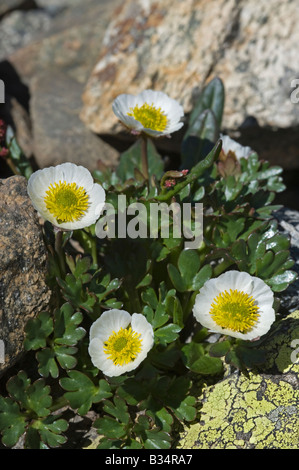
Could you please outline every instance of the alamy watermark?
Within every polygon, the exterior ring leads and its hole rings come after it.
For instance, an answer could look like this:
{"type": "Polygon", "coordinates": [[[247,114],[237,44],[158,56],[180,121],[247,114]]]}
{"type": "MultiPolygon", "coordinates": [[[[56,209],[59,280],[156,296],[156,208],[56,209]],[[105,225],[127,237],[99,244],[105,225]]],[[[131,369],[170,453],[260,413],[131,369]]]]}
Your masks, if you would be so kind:
{"type": "Polygon", "coordinates": [[[3,103],[5,103],[5,86],[4,81],[0,79],[0,104],[3,103]]]}
{"type": "Polygon", "coordinates": [[[296,78],[291,81],[291,87],[294,88],[295,88],[292,92],[290,96],[291,102],[295,104],[297,104],[299,101],[299,78],[296,78]]]}
{"type": "Polygon", "coordinates": [[[291,357],[291,362],[295,364],[295,363],[299,362],[299,338],[297,339],[292,340],[291,345],[292,348],[294,348],[294,350],[291,354],[290,359],[291,357]]]}
{"type": "Polygon", "coordinates": [[[4,364],[5,360],[5,348],[4,341],[2,340],[0,340],[0,364],[4,364]]]}
{"type": "Polygon", "coordinates": [[[119,195],[117,203],[117,211],[111,203],[106,203],[103,213],[104,214],[98,221],[96,225],[96,236],[101,239],[108,238],[129,238],[133,239],[140,238],[158,238],[159,235],[163,238],[185,238],[184,248],[189,249],[196,249],[200,247],[203,237],[203,203],[197,203],[194,204],[173,202],[169,205],[163,202],[159,203],[150,203],[146,204],[139,202],[134,202],[127,206],[126,195],[119,195]]]}

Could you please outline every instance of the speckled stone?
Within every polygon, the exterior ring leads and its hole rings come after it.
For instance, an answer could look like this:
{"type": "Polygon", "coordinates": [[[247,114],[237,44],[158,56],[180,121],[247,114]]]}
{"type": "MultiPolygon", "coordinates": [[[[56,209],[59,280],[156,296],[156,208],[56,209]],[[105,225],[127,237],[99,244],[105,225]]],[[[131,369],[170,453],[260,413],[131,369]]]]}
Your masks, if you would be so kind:
{"type": "Polygon", "coordinates": [[[299,418],[298,414],[299,394],[299,311],[296,311],[277,323],[268,336],[266,344],[267,358],[262,370],[249,372],[248,376],[239,373],[235,373],[213,386],[207,388],[200,400],[202,404],[199,421],[184,430],[181,434],[181,438],[178,448],[189,449],[298,449],[299,441],[299,418]]]}
{"type": "Polygon", "coordinates": [[[27,180],[20,176],[14,176],[4,180],[0,180],[0,311],[0,339],[4,342],[5,360],[0,360],[0,375],[20,358],[23,352],[24,327],[29,319],[34,317],[42,310],[47,308],[50,300],[51,293],[45,281],[47,270],[47,255],[37,214],[27,194],[27,180]]]}

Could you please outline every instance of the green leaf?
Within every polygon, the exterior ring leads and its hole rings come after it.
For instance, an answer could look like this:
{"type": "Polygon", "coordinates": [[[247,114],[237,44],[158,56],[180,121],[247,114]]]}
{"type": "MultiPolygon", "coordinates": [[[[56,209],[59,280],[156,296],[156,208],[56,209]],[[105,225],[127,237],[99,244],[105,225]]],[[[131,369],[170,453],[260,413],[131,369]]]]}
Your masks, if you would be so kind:
{"type": "Polygon", "coordinates": [[[155,338],[157,342],[163,345],[165,345],[174,341],[178,338],[178,333],[180,332],[181,328],[180,326],[171,323],[156,330],[155,333],[155,338]]]}
{"type": "Polygon", "coordinates": [[[225,197],[226,201],[231,201],[235,200],[240,193],[243,188],[243,184],[241,182],[237,181],[234,175],[228,175],[223,182],[224,184],[225,182],[224,189],[225,197]]]}
{"type": "Polygon", "coordinates": [[[182,158],[182,168],[191,169],[207,155],[216,141],[219,134],[219,129],[214,114],[211,110],[205,110],[189,127],[184,137],[181,148],[182,158]]]}
{"type": "Polygon", "coordinates": [[[181,349],[183,363],[187,366],[186,367],[190,368],[194,362],[204,355],[204,348],[202,344],[198,343],[196,343],[192,341],[192,342],[185,344],[181,349]]]}
{"type": "Polygon", "coordinates": [[[24,346],[26,350],[34,350],[45,347],[48,336],[52,333],[53,329],[53,320],[48,312],[40,312],[37,317],[28,321],[25,327],[25,331],[26,335],[24,342],[24,346]]]}
{"type": "Polygon", "coordinates": [[[217,357],[212,357],[205,355],[194,361],[190,366],[190,370],[193,372],[199,373],[203,375],[215,375],[220,374],[223,370],[223,364],[221,360],[217,357]]]}
{"type": "Polygon", "coordinates": [[[176,408],[175,413],[178,418],[178,419],[185,420],[189,422],[193,421],[195,419],[196,415],[196,409],[195,407],[196,403],[196,398],[190,395],[185,398],[182,401],[178,407],[176,408]]]}
{"type": "Polygon", "coordinates": [[[91,266],[91,259],[88,257],[87,256],[83,257],[80,255],[79,254],[76,258],[75,266],[72,271],[72,273],[76,279],[82,278],[83,275],[87,273],[91,266]]]}
{"type": "Polygon", "coordinates": [[[9,447],[13,447],[24,432],[26,428],[26,419],[25,415],[21,412],[19,407],[17,403],[11,399],[0,396],[0,430],[2,434],[2,443],[9,447]]]}
{"type": "Polygon", "coordinates": [[[194,277],[198,271],[200,267],[201,263],[199,255],[196,250],[182,250],[178,259],[178,267],[180,271],[181,275],[188,287],[192,285],[194,277]]]}
{"type": "Polygon", "coordinates": [[[99,434],[101,434],[111,439],[117,439],[124,438],[126,435],[126,428],[124,424],[117,421],[117,420],[107,416],[95,420],[94,425],[97,429],[99,434]]]}
{"type": "Polygon", "coordinates": [[[147,430],[145,431],[146,439],[144,443],[144,448],[147,449],[169,449],[171,445],[171,438],[168,433],[159,430],[155,430],[151,429],[153,430],[147,430]]]}
{"type": "Polygon", "coordinates": [[[243,369],[243,365],[241,360],[238,355],[235,349],[231,349],[226,355],[225,357],[225,361],[227,364],[231,364],[238,369],[242,370],[243,369]]]}
{"type": "Polygon", "coordinates": [[[189,391],[191,386],[191,381],[184,377],[178,377],[172,381],[170,386],[167,390],[164,398],[165,402],[165,406],[170,407],[178,419],[181,420],[191,421],[195,419],[196,415],[196,406],[195,408],[196,401],[195,397],[189,395],[189,391]]]}
{"type": "Polygon", "coordinates": [[[136,288],[145,287],[149,285],[152,281],[152,276],[149,272],[148,274],[146,274],[144,278],[142,280],[136,287],[136,288]]]}
{"type": "Polygon", "coordinates": [[[12,398],[19,402],[20,406],[26,410],[31,410],[38,416],[42,417],[46,416],[50,413],[49,409],[52,404],[52,399],[50,395],[50,387],[45,385],[44,379],[39,379],[32,384],[26,373],[24,371],[20,371],[17,375],[10,378],[6,386],[7,390],[12,398]]]}
{"type": "Polygon", "coordinates": [[[194,277],[192,281],[192,290],[196,291],[200,289],[205,283],[205,282],[211,278],[213,273],[212,268],[208,263],[207,265],[203,266],[199,271],[194,277]]]}
{"type": "Polygon", "coordinates": [[[285,250],[274,254],[271,250],[267,252],[262,260],[257,260],[257,267],[259,274],[263,276],[264,279],[267,279],[282,268],[284,264],[289,258],[289,251],[285,250]],[[268,253],[272,253],[269,256],[268,253]],[[268,259],[266,262],[266,257],[268,259]]]}
{"type": "Polygon", "coordinates": [[[105,412],[111,415],[121,422],[121,423],[128,424],[130,419],[130,415],[129,415],[127,406],[125,402],[122,398],[115,396],[114,399],[114,405],[111,401],[107,400],[104,402],[103,409],[105,412]]]}
{"type": "Polygon", "coordinates": [[[54,316],[54,335],[56,344],[73,346],[84,336],[86,332],[83,328],[77,326],[83,321],[83,317],[81,312],[74,312],[73,307],[69,303],[65,303],[61,308],[56,310],[54,316]]]}
{"type": "Polygon", "coordinates": [[[29,159],[25,155],[19,145],[15,137],[14,132],[11,126],[7,126],[6,135],[6,145],[10,152],[10,156],[16,168],[20,175],[25,176],[28,180],[33,172],[29,159]]]}
{"type": "Polygon", "coordinates": [[[158,299],[156,294],[153,288],[151,287],[150,287],[145,290],[147,291],[142,292],[142,294],[141,296],[144,303],[148,304],[151,308],[155,310],[157,308],[158,304],[158,299]]]}
{"type": "Polygon", "coordinates": [[[38,371],[43,377],[47,377],[51,374],[51,377],[56,378],[59,376],[59,369],[56,362],[55,357],[56,356],[55,351],[49,348],[45,348],[37,352],[36,356],[39,363],[38,371]]]}
{"type": "Polygon", "coordinates": [[[154,330],[161,327],[162,326],[168,321],[169,317],[169,316],[166,312],[166,307],[163,305],[159,303],[157,306],[152,322],[152,326],[154,330]]]}
{"type": "Polygon", "coordinates": [[[199,373],[203,375],[215,375],[222,372],[223,366],[222,361],[216,357],[211,357],[205,354],[205,351],[203,345],[199,343],[192,342],[185,344],[182,348],[182,359],[187,368],[191,370],[192,372],[199,373]]]}
{"type": "Polygon", "coordinates": [[[167,297],[166,304],[166,309],[171,315],[174,323],[181,327],[182,329],[184,326],[184,317],[183,319],[184,314],[180,300],[174,295],[172,295],[167,297]]]}
{"type": "Polygon", "coordinates": [[[151,356],[152,364],[154,364],[159,368],[168,369],[174,369],[180,358],[180,352],[178,348],[174,347],[172,349],[171,345],[170,347],[162,351],[160,349],[159,351],[155,350],[151,352],[151,356]]]}
{"type": "MultiPolygon", "coordinates": [[[[116,449],[125,448],[127,447],[122,447],[123,445],[123,440],[111,439],[106,438],[102,438],[100,441],[99,446],[98,444],[97,449],[116,449]]],[[[129,446],[128,448],[130,448],[129,446]]]]}
{"type": "Polygon", "coordinates": [[[139,382],[132,378],[128,378],[118,389],[118,394],[130,405],[136,406],[140,402],[148,397],[148,388],[145,387],[144,384],[139,382]]]}
{"type": "Polygon", "coordinates": [[[158,426],[160,425],[162,429],[166,432],[171,432],[173,423],[174,422],[173,417],[167,410],[167,409],[163,407],[163,408],[160,409],[155,413],[156,417],[156,425],[158,426]]]}
{"type": "Polygon", "coordinates": [[[87,413],[93,403],[97,403],[102,400],[111,396],[111,392],[110,387],[107,381],[102,378],[96,386],[89,377],[80,371],[73,370],[68,372],[69,377],[65,377],[60,380],[61,387],[67,391],[64,395],[67,400],[69,401],[72,408],[77,409],[79,414],[83,415],[87,413]]]}
{"type": "Polygon", "coordinates": [[[66,431],[68,428],[68,424],[66,420],[62,419],[57,419],[57,416],[51,415],[43,419],[35,421],[32,425],[33,428],[37,430],[39,434],[41,439],[44,443],[50,447],[57,447],[65,443],[67,439],[61,433],[66,431]]]}
{"type": "Polygon", "coordinates": [[[284,290],[293,282],[298,278],[298,276],[296,272],[288,270],[287,270],[282,273],[274,276],[269,279],[267,279],[267,283],[271,288],[272,290],[276,292],[280,292],[284,290]]]}
{"type": "Polygon", "coordinates": [[[26,408],[31,410],[35,412],[39,417],[44,417],[48,416],[50,412],[49,408],[51,407],[52,403],[52,399],[50,395],[50,387],[45,385],[45,381],[43,379],[39,379],[28,387],[26,391],[27,397],[26,404],[26,408]]]}
{"type": "Polygon", "coordinates": [[[225,97],[225,93],[223,83],[220,78],[216,77],[208,83],[199,96],[193,108],[189,121],[189,125],[190,127],[201,113],[209,108],[214,114],[219,127],[221,126],[222,119],[224,106],[225,97]]]}
{"type": "Polygon", "coordinates": [[[175,266],[169,263],[167,266],[169,277],[173,285],[177,291],[181,292],[185,292],[187,289],[187,288],[186,284],[179,271],[175,266]]]}
{"type": "Polygon", "coordinates": [[[92,292],[87,292],[85,288],[82,283],[82,279],[76,279],[72,274],[68,273],[65,278],[65,280],[58,278],[57,281],[61,288],[64,298],[77,308],[81,308],[91,313],[93,312],[93,309],[96,302],[96,295],[92,292]]]}
{"type": "Polygon", "coordinates": [[[55,350],[55,355],[60,365],[63,369],[71,369],[75,367],[77,363],[77,359],[72,356],[77,352],[77,348],[72,347],[56,346],[55,345],[54,352],[55,350]]]}
{"type": "Polygon", "coordinates": [[[267,273],[272,271],[272,266],[275,256],[273,252],[272,251],[267,251],[262,259],[257,259],[256,265],[257,269],[257,275],[262,278],[267,278],[267,273]]]}
{"type": "Polygon", "coordinates": [[[231,344],[230,341],[226,340],[224,341],[223,341],[212,344],[210,348],[209,347],[209,352],[210,356],[215,357],[222,357],[226,355],[230,349],[231,348],[231,344]]]}
{"type": "Polygon", "coordinates": [[[147,320],[150,324],[152,324],[154,316],[154,311],[150,306],[146,305],[145,305],[142,312],[145,316],[147,320]]]}
{"type": "MultiPolygon", "coordinates": [[[[40,449],[44,448],[44,444],[41,442],[41,438],[39,433],[37,429],[35,429],[32,425],[27,428],[27,430],[25,436],[24,445],[24,449],[40,449]]],[[[46,448],[48,448],[47,445],[46,448]]]]}

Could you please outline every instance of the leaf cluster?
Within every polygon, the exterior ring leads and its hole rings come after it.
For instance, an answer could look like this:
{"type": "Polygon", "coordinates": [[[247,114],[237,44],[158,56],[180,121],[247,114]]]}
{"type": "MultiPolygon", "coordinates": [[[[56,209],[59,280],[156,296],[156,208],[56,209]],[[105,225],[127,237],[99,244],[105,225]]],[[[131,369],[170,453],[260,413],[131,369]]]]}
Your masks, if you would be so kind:
{"type": "MultiPolygon", "coordinates": [[[[256,152],[241,160],[223,159],[220,135],[225,96],[223,84],[217,77],[203,89],[195,101],[183,134],[178,162],[174,163],[168,155],[161,155],[151,140],[147,142],[149,180],[144,177],[141,161],[142,142],[138,140],[120,156],[120,164],[114,169],[101,164],[93,176],[106,190],[106,199],[116,210],[116,216],[121,217],[118,205],[118,195],[126,195],[126,206],[134,202],[142,202],[147,209],[151,203],[165,203],[168,207],[172,202],[196,204],[203,203],[203,240],[197,248],[185,249],[184,240],[174,236],[174,216],[170,213],[169,224],[170,236],[165,236],[160,225],[155,237],[130,239],[121,237],[97,239],[94,226],[62,235],[62,255],[55,250],[55,234],[47,222],[44,227],[45,242],[49,250],[49,283],[55,294],[54,307],[39,314],[26,325],[24,345],[27,351],[34,351],[36,372],[40,377],[34,383],[23,370],[6,383],[6,395],[0,396],[0,428],[3,444],[12,448],[23,434],[26,448],[47,448],[62,445],[66,441],[68,423],[56,412],[66,406],[83,416],[93,409],[98,417],[94,424],[100,436],[99,448],[148,449],[168,449],[174,446],[178,428],[198,418],[200,387],[207,381],[214,383],[222,377],[227,364],[244,372],[263,362],[263,353],[255,344],[219,337],[212,342],[210,333],[195,322],[191,311],[197,294],[206,281],[230,269],[247,272],[264,280],[276,294],[284,291],[296,278],[290,253],[290,240],[279,232],[275,218],[275,194],[284,190],[281,168],[260,160],[256,152]],[[142,313],[152,326],[154,333],[154,346],[138,369],[120,377],[105,377],[91,362],[88,352],[90,326],[103,312],[112,308],[124,309],[130,313],[142,313]]],[[[30,171],[12,134],[8,133],[11,155],[20,172],[28,177],[30,171]]]]}

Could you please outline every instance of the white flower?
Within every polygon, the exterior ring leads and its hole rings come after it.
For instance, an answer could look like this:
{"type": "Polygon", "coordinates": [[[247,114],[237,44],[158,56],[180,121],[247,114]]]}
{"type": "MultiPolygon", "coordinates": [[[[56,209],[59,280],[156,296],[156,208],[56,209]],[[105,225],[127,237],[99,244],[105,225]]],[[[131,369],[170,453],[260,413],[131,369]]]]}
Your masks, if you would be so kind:
{"type": "Polygon", "coordinates": [[[136,96],[129,94],[121,94],[113,101],[112,108],[114,113],[122,123],[134,133],[138,134],[143,133],[153,137],[159,137],[164,135],[168,135],[180,129],[184,123],[179,121],[184,115],[183,107],[175,100],[171,98],[166,94],[160,91],[146,90],[136,96]]]}
{"type": "Polygon", "coordinates": [[[245,147],[229,137],[230,136],[220,134],[220,137],[222,141],[222,150],[225,155],[229,155],[229,153],[231,153],[235,155],[235,156],[238,161],[242,158],[243,158],[247,159],[249,155],[250,155],[255,152],[248,146],[245,147]]]}
{"type": "Polygon", "coordinates": [[[193,313],[197,321],[212,332],[215,332],[245,340],[254,340],[267,333],[275,319],[275,313],[273,307],[274,296],[270,288],[264,281],[245,272],[241,272],[233,270],[220,275],[218,278],[208,280],[201,289],[199,294],[196,297],[193,313]]]}
{"type": "Polygon", "coordinates": [[[90,329],[90,341],[88,350],[91,357],[92,363],[106,375],[111,377],[120,375],[133,370],[137,368],[141,362],[145,359],[154,342],[154,335],[152,327],[143,315],[135,313],[132,316],[124,310],[112,309],[103,313],[92,325],[90,329]]]}
{"type": "Polygon", "coordinates": [[[99,217],[104,207],[105,201],[105,192],[101,185],[94,183],[93,179],[90,173],[86,168],[68,162],[56,166],[43,169],[37,171],[30,176],[28,183],[27,190],[33,205],[43,218],[49,221],[55,226],[65,230],[71,230],[80,229],[92,225],[99,217]]]}

